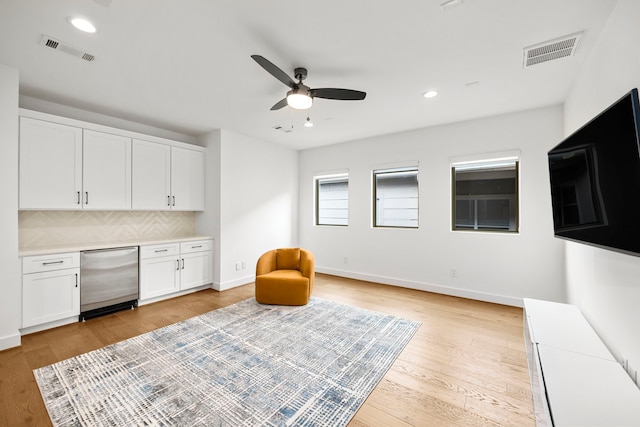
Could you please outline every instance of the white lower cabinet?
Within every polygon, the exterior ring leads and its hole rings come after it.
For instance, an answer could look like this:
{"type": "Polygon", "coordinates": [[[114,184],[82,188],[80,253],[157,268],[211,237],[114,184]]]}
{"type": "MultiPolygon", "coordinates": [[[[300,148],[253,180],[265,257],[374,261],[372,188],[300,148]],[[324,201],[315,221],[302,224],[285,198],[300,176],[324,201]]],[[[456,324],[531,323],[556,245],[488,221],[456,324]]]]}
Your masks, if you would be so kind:
{"type": "Polygon", "coordinates": [[[27,257],[22,258],[23,266],[22,328],[27,328],[78,316],[80,312],[80,295],[79,282],[80,278],[79,259],[79,253],[73,253],[27,257]]]}
{"type": "Polygon", "coordinates": [[[179,266],[179,243],[172,243],[172,244],[141,246],[140,251],[139,277],[140,283],[140,300],[145,300],[173,293],[179,291],[179,266]]]}
{"type": "Polygon", "coordinates": [[[524,298],[524,331],[536,422],[536,426],[562,427],[617,426],[638,426],[640,418],[640,391],[634,382],[616,360],[576,306],[524,298]]]}
{"type": "Polygon", "coordinates": [[[140,300],[143,301],[168,295],[212,283],[212,269],[213,257],[211,240],[200,240],[186,242],[161,245],[140,246],[140,300]]]}
{"type": "Polygon", "coordinates": [[[180,273],[181,277],[180,284],[180,289],[184,290],[208,284],[212,282],[212,242],[209,240],[202,241],[186,242],[181,243],[181,268],[180,273]]]}

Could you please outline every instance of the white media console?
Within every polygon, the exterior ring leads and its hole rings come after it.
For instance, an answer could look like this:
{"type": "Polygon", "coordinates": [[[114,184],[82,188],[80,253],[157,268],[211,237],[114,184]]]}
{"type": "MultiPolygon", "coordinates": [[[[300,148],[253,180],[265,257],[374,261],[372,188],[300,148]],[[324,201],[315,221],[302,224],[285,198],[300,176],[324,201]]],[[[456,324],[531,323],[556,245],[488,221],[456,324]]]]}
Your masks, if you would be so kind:
{"type": "Polygon", "coordinates": [[[576,306],[532,299],[524,299],[524,331],[537,426],[574,427],[602,426],[611,427],[640,426],[640,390],[622,367],[615,359],[576,306]]]}

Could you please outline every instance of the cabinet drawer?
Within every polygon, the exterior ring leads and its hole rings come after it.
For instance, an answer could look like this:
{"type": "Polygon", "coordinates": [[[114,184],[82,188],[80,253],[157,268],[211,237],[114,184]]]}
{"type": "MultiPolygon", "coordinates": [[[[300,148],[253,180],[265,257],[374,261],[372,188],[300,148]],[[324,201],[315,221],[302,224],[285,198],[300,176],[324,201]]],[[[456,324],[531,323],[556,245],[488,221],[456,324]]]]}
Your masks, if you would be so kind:
{"type": "Polygon", "coordinates": [[[23,257],[22,260],[23,274],[52,271],[70,268],[76,268],[80,266],[80,259],[79,252],[74,252],[72,253],[68,253],[23,257]]]}
{"type": "Polygon", "coordinates": [[[182,254],[197,252],[208,251],[212,250],[212,240],[201,240],[197,241],[182,242],[180,245],[180,250],[182,254]]]}
{"type": "Polygon", "coordinates": [[[169,256],[178,256],[180,252],[180,243],[170,243],[172,244],[149,245],[140,247],[140,258],[144,259],[160,257],[169,256]]]}

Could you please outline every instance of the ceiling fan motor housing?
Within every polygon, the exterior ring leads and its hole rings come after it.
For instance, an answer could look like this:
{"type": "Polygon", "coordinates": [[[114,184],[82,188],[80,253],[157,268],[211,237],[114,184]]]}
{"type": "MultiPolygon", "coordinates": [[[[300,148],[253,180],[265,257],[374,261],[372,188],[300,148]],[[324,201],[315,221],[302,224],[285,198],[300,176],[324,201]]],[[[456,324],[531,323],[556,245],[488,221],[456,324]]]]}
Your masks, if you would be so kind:
{"type": "Polygon", "coordinates": [[[301,81],[305,80],[307,76],[307,69],[305,68],[299,67],[294,69],[294,74],[295,78],[301,81]]]}
{"type": "Polygon", "coordinates": [[[311,88],[301,83],[297,85],[296,86],[296,87],[291,90],[287,92],[287,96],[291,94],[296,94],[305,95],[311,97],[311,88]]]}

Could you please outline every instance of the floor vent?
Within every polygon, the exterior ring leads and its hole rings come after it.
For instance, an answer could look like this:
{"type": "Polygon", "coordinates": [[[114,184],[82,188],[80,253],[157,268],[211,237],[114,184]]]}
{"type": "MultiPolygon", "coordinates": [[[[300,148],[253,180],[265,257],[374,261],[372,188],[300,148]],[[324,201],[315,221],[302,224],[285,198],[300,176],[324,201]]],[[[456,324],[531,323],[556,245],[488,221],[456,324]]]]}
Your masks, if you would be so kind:
{"type": "Polygon", "coordinates": [[[555,60],[574,55],[576,49],[582,36],[582,32],[573,34],[524,48],[523,67],[526,68],[538,64],[555,60]]]}
{"type": "Polygon", "coordinates": [[[95,60],[95,56],[91,54],[71,46],[59,40],[52,38],[48,36],[44,35],[41,40],[42,45],[56,50],[70,54],[86,61],[91,62],[95,60]]]}

